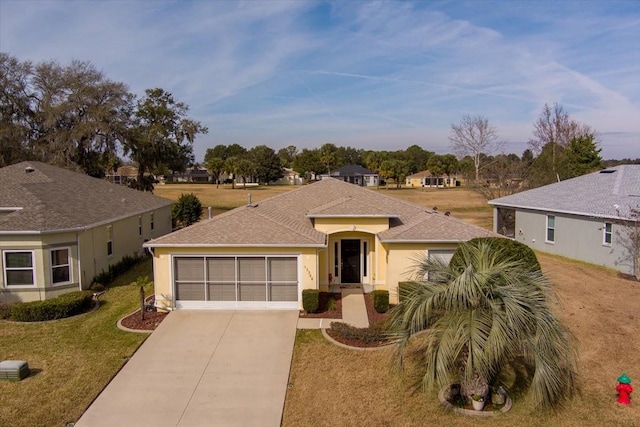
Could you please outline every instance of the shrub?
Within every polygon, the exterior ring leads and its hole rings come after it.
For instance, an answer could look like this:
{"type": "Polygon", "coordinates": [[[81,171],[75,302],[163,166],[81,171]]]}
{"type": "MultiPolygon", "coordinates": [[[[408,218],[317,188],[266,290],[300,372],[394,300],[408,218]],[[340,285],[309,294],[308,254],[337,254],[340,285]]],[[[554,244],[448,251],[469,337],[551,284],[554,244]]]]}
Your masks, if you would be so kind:
{"type": "Polygon", "coordinates": [[[101,292],[105,291],[106,287],[102,284],[97,282],[93,282],[90,287],[89,289],[94,292],[101,292]]]}
{"type": "Polygon", "coordinates": [[[389,309],[389,292],[386,290],[374,290],[372,293],[373,305],[377,313],[386,313],[389,309]]]}
{"type": "Polygon", "coordinates": [[[11,309],[11,305],[8,303],[0,302],[0,319],[9,319],[10,317],[11,309]]]}
{"type": "MultiPolygon", "coordinates": [[[[531,248],[524,244],[517,241],[505,238],[495,237],[485,237],[483,238],[476,238],[467,242],[468,245],[477,246],[482,243],[488,243],[495,252],[497,256],[497,261],[508,260],[522,260],[531,271],[540,271],[540,265],[534,252],[531,248]]],[[[450,262],[451,268],[465,268],[462,264],[462,257],[460,247],[454,254],[450,262]]]]}
{"type": "Polygon", "coordinates": [[[91,288],[93,291],[93,284],[99,284],[105,286],[109,285],[116,277],[127,271],[137,263],[144,259],[143,256],[136,253],[131,256],[125,255],[119,262],[109,265],[107,271],[104,270],[93,278],[91,288]]]}
{"type": "Polygon", "coordinates": [[[92,292],[88,291],[77,291],[61,295],[52,299],[41,301],[26,302],[13,304],[11,308],[11,320],[26,322],[31,322],[51,320],[69,317],[87,311],[92,305],[92,292]]]}
{"type": "Polygon", "coordinates": [[[309,313],[313,313],[317,311],[319,306],[319,290],[313,289],[304,289],[302,292],[303,307],[305,311],[309,313]]]}
{"type": "Polygon", "coordinates": [[[201,202],[193,193],[182,193],[172,208],[172,217],[176,226],[185,227],[190,225],[198,221],[202,215],[203,209],[201,202]]]}
{"type": "Polygon", "coordinates": [[[382,325],[383,324],[377,323],[366,328],[358,328],[342,322],[331,322],[329,333],[333,336],[338,338],[342,338],[346,340],[354,340],[369,344],[377,343],[388,340],[386,331],[382,325]]]}

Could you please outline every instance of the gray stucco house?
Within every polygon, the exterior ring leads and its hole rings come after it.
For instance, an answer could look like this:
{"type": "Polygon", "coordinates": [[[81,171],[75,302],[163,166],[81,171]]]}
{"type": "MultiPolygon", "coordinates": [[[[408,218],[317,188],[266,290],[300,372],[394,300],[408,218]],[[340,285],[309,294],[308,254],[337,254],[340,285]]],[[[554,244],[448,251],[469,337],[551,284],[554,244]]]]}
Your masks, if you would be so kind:
{"type": "Polygon", "coordinates": [[[526,244],[534,249],[616,269],[626,274],[633,274],[638,259],[633,257],[623,241],[630,231],[632,209],[640,209],[640,165],[620,165],[586,175],[489,201],[494,211],[494,231],[526,244]]]}

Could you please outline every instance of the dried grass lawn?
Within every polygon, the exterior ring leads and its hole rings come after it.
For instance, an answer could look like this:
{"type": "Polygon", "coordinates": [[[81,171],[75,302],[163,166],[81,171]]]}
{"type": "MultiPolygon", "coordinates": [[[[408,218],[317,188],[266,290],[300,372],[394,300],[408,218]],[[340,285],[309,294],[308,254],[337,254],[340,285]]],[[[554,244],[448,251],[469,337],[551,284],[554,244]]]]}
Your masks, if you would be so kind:
{"type": "Polygon", "coordinates": [[[453,414],[440,405],[435,392],[424,392],[415,388],[411,369],[404,377],[391,369],[390,350],[364,352],[339,348],[325,340],[318,331],[298,331],[290,376],[291,387],[287,394],[282,426],[323,426],[501,426],[536,427],[541,425],[558,426],[640,426],[640,399],[636,396],[631,406],[621,407],[615,403],[616,378],[624,371],[636,382],[640,383],[640,313],[640,283],[623,278],[613,271],[541,253],[538,256],[544,271],[550,276],[564,305],[560,315],[576,336],[580,344],[579,358],[583,389],[582,395],[557,414],[533,415],[531,406],[523,398],[517,399],[513,408],[508,414],[489,419],[469,418],[453,414]]]}

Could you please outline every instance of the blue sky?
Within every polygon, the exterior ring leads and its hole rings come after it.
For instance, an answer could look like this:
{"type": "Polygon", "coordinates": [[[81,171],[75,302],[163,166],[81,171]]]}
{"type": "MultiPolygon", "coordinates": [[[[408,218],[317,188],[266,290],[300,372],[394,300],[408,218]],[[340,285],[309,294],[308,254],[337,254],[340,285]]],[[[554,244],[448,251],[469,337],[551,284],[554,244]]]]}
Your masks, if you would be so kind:
{"type": "Polygon", "coordinates": [[[435,2],[187,1],[173,2],[157,0],[93,1],[0,0],[0,50],[24,60],[69,62],[73,59],[89,60],[111,79],[127,83],[131,91],[141,96],[146,88],[161,87],[190,106],[190,115],[210,128],[209,134],[198,138],[193,148],[199,161],[209,146],[237,143],[248,148],[263,143],[277,150],[288,145],[311,149],[327,142],[364,149],[397,150],[415,144],[439,153],[451,152],[448,139],[451,123],[458,123],[464,114],[483,115],[496,127],[509,152],[522,153],[544,104],[558,102],[576,119],[598,130],[604,158],[640,157],[640,2],[590,1],[508,1],[435,2]]]}

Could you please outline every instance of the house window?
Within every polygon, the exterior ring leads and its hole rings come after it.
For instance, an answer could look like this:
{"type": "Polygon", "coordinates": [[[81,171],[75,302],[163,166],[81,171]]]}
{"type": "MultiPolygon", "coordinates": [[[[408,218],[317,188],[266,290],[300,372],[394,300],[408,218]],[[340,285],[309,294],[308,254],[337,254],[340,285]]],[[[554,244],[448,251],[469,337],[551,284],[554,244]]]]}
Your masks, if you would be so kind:
{"type": "Polygon", "coordinates": [[[14,286],[18,287],[25,286],[35,286],[34,275],[34,262],[33,264],[34,255],[33,251],[4,251],[4,276],[5,286],[10,287],[14,286]]]}
{"type": "Polygon", "coordinates": [[[555,216],[553,215],[547,215],[547,224],[546,241],[549,242],[555,242],[555,216]]]}
{"type": "Polygon", "coordinates": [[[51,250],[51,263],[52,283],[55,285],[63,284],[72,282],[71,281],[70,248],[64,248],[58,249],[51,250]]]}
{"type": "Polygon", "coordinates": [[[142,217],[141,215],[138,219],[138,226],[139,236],[142,237],[143,233],[143,226],[142,221],[142,217]]]}
{"type": "Polygon", "coordinates": [[[334,242],[334,278],[339,276],[339,247],[338,242],[334,242]]]}
{"type": "Polygon", "coordinates": [[[108,225],[106,229],[107,237],[107,255],[112,257],[113,253],[113,229],[112,225],[108,225]]]}
{"type": "Polygon", "coordinates": [[[612,241],[612,223],[605,222],[604,224],[603,233],[603,241],[604,245],[611,245],[612,241]]]}
{"type": "Polygon", "coordinates": [[[150,230],[154,231],[154,214],[152,211],[150,214],[150,230]]]}

